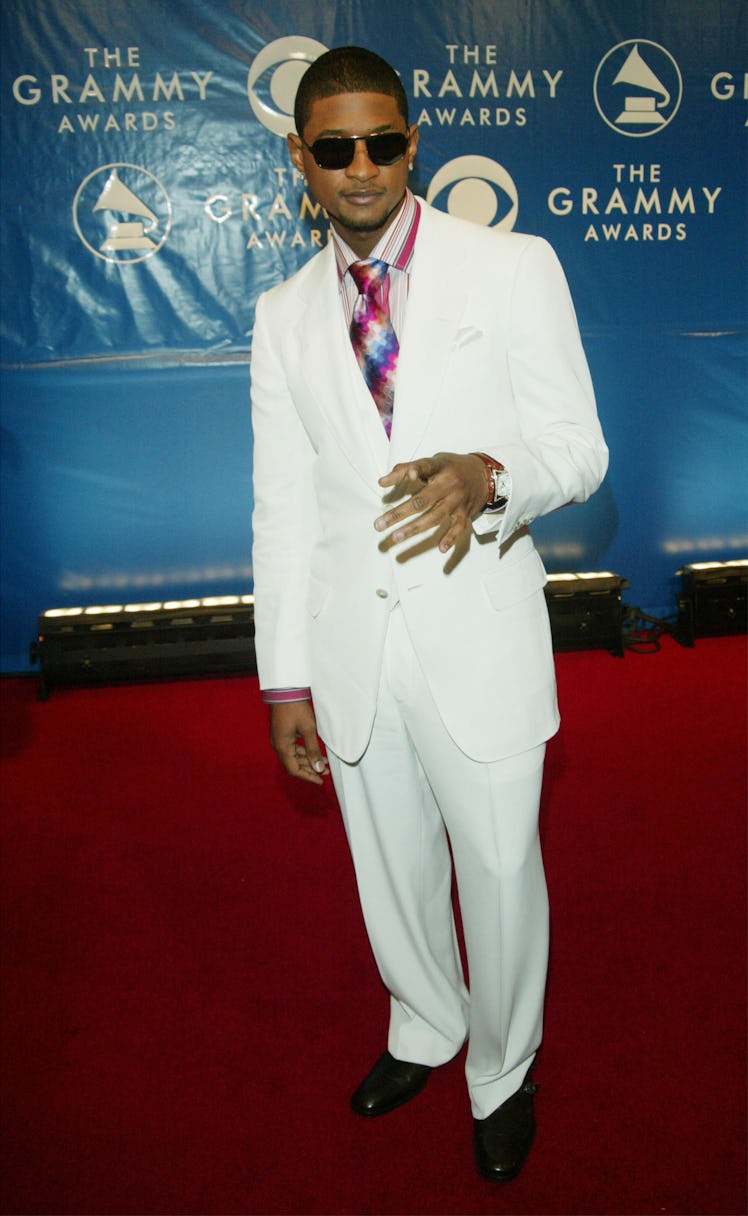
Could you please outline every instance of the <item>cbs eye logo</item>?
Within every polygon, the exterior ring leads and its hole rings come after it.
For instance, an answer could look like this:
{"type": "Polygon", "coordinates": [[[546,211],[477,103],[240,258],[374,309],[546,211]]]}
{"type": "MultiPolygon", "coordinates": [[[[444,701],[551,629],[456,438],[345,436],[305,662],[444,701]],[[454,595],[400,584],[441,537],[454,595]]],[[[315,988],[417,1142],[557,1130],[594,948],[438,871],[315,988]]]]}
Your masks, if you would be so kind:
{"type": "Polygon", "coordinates": [[[514,181],[503,166],[487,157],[479,155],[465,155],[449,161],[440,168],[430,182],[426,197],[427,201],[455,216],[488,227],[509,231],[513,229],[518,213],[518,194],[514,181]]]}
{"type": "Polygon", "coordinates": [[[254,114],[265,127],[275,134],[284,137],[294,128],[293,112],[295,96],[301,79],[308,66],[329,48],[314,39],[301,36],[288,36],[269,43],[257,55],[250,68],[247,80],[248,99],[254,114]]]}

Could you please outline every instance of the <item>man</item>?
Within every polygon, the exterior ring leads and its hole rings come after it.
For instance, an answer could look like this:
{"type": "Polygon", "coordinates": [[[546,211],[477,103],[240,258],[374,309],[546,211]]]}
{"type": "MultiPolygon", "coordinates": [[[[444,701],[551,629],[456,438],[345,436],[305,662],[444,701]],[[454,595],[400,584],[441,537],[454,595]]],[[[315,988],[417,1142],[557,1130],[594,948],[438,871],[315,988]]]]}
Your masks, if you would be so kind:
{"type": "Polygon", "coordinates": [[[469,1037],[466,1065],[477,1168],[486,1177],[505,1181],[520,1172],[536,1128],[530,1069],[540,1042],[548,947],[547,900],[537,827],[545,742],[558,727],[552,650],[544,594],[545,573],[527,527],[533,518],[591,494],[605,475],[607,457],[571,301],[560,266],[545,241],[492,231],[444,215],[412,196],[406,184],[419,141],[397,73],[375,54],[350,46],[329,51],[308,68],[298,90],[289,154],[332,221],[332,241],[295,275],[259,298],[252,355],[255,482],[254,555],[256,644],[261,686],[270,705],[272,743],[289,774],[319,784],[330,768],[350,844],[367,932],[390,999],[389,1047],[350,1099],[356,1113],[376,1117],[402,1104],[424,1088],[431,1069],[455,1056],[469,1037]],[[450,848],[459,894],[471,986],[464,983],[452,914],[450,848]]]}

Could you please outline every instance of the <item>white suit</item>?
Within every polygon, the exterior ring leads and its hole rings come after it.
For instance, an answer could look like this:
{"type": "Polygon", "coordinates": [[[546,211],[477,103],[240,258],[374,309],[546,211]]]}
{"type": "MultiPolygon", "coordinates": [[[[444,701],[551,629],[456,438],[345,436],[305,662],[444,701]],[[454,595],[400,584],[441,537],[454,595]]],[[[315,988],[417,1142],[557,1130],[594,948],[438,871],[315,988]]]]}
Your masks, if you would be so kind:
{"type": "MultiPolygon", "coordinates": [[[[551,641],[543,589],[546,575],[528,529],[531,519],[595,492],[608,462],[566,279],[550,247],[538,238],[492,231],[444,215],[423,203],[398,362],[391,442],[386,435],[355,358],[344,321],[332,246],[325,248],[290,279],[260,297],[252,354],[255,510],[253,519],[256,646],[262,688],[311,686],[319,733],[335,758],[333,765],[375,955],[392,994],[394,965],[384,958],[399,930],[378,931],[386,859],[372,879],[371,839],[356,844],[351,808],[358,795],[344,791],[343,771],[355,780],[368,754],[375,717],[384,712],[382,678],[412,662],[412,681],[423,681],[418,703],[431,698],[432,728],[445,730],[440,755],[455,747],[449,771],[459,768],[459,756],[482,764],[529,755],[555,732],[558,722],[551,641]],[[377,479],[399,462],[441,452],[489,452],[510,471],[512,491],[504,513],[479,515],[463,552],[445,557],[434,543],[386,550],[372,522],[384,510],[377,479]]],[[[405,1044],[390,1027],[390,1045],[400,1057],[435,1064],[455,1053],[470,1024],[471,1052],[476,1030],[454,959],[438,969],[459,993],[432,1049],[426,1042],[437,1016],[425,1013],[426,1031],[405,1044]]],[[[511,1032],[503,1025],[498,1073],[473,1068],[472,1107],[482,1117],[522,1082],[519,1073],[534,1049],[508,1063],[503,1057],[511,1032]]],[[[526,852],[511,869],[532,871],[532,898],[541,903],[538,850],[518,811],[516,825],[526,852]]],[[[455,834],[460,806],[445,791],[432,808],[455,834]]],[[[526,822],[536,821],[542,751],[532,763],[526,822]]],[[[393,994],[393,1021],[417,1021],[406,994],[393,994]]],[[[457,871],[462,894],[475,887],[468,847],[457,871]]],[[[445,844],[436,844],[437,887],[444,899],[445,844]]],[[[439,943],[424,944],[420,953],[447,950],[447,920],[439,943]]],[[[413,847],[413,829],[404,829],[395,852],[413,847]]],[[[428,772],[419,778],[432,795],[442,779],[428,772]]],[[[521,1015],[536,1025],[522,1040],[539,1036],[539,1013],[521,1015]]],[[[485,987],[508,991],[507,981],[494,977],[485,987]]],[[[497,954],[492,928],[482,949],[497,954]]],[[[479,966],[470,959],[472,995],[479,966]]],[[[410,725],[405,733],[409,744],[421,728],[410,725]]],[[[402,698],[389,687],[390,709],[402,698]]]]}

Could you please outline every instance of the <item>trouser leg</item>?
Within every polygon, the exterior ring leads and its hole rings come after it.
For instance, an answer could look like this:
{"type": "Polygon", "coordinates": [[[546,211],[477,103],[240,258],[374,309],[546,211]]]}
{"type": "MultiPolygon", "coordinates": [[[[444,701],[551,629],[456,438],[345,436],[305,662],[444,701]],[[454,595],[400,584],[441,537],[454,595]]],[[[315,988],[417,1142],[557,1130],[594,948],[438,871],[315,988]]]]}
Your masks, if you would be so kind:
{"type": "Polygon", "coordinates": [[[463,1039],[467,1002],[459,964],[449,898],[451,862],[444,825],[451,838],[470,974],[470,1038],[466,1071],[473,1115],[483,1119],[519,1087],[540,1043],[548,947],[548,906],[538,834],[538,815],[544,747],[489,764],[473,761],[458,749],[443,726],[413,651],[400,610],[394,610],[390,624],[379,705],[370,745],[360,763],[348,766],[331,756],[331,766],[355,865],[367,929],[382,976],[393,997],[389,1045],[394,1056],[422,1063],[440,1063],[456,1053],[463,1039]]]}
{"type": "Polygon", "coordinates": [[[538,830],[538,819],[545,745],[489,764],[472,760],[459,749],[445,729],[410,644],[402,614],[395,615],[391,627],[393,652],[398,654],[397,672],[407,672],[407,678],[396,684],[400,711],[449,834],[457,881],[469,971],[470,1023],[466,1074],[474,1116],[484,1118],[519,1088],[541,1041],[549,940],[548,903],[538,830]]]}
{"type": "Polygon", "coordinates": [[[471,762],[473,781],[465,770],[462,789],[457,800],[434,779],[452,843],[470,978],[470,1038],[465,1071],[474,1115],[483,1119],[519,1088],[541,1041],[548,954],[548,900],[537,828],[544,750],[542,746],[522,755],[486,765],[471,762]]]}
{"type": "Polygon", "coordinates": [[[396,1058],[429,1065],[443,1064],[460,1050],[467,1033],[467,992],[463,978],[451,901],[452,866],[444,824],[396,706],[384,680],[372,736],[365,755],[355,764],[346,764],[328,750],[330,765],[354,864],[363,915],[372,950],[383,981],[390,994],[389,1050],[396,1058]]]}

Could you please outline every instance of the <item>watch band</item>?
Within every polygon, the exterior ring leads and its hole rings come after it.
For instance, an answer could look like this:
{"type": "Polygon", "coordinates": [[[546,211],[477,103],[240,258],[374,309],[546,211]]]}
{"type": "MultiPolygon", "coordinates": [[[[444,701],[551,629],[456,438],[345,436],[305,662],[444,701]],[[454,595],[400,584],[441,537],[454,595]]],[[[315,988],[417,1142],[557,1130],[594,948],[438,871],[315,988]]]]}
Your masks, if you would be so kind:
{"type": "Polygon", "coordinates": [[[487,494],[484,509],[498,510],[505,506],[508,500],[508,496],[506,492],[506,484],[509,478],[508,472],[500,462],[483,452],[474,452],[470,454],[477,456],[484,463],[487,477],[487,494]]]}

